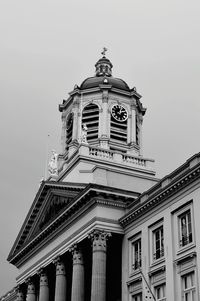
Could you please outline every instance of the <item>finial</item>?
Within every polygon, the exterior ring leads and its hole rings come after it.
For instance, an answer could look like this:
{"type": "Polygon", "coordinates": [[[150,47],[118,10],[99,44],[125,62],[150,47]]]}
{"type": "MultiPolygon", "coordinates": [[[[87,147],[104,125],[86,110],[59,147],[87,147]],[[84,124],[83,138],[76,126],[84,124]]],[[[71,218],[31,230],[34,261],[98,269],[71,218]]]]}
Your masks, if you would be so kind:
{"type": "Polygon", "coordinates": [[[105,57],[105,54],[108,49],[105,47],[103,47],[103,51],[100,53],[104,56],[102,57],[105,57]]]}

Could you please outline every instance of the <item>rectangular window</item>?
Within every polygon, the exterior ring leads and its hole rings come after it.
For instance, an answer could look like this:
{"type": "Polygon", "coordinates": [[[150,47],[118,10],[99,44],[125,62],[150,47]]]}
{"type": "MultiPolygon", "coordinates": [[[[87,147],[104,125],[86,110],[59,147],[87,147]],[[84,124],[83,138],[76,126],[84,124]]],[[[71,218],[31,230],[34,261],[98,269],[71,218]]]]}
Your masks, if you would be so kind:
{"type": "Polygon", "coordinates": [[[141,267],[141,239],[138,239],[133,242],[132,243],[132,257],[133,255],[132,264],[133,270],[136,270],[141,267]]]}
{"type": "Polygon", "coordinates": [[[179,218],[180,237],[180,246],[182,247],[187,245],[193,241],[192,228],[191,216],[191,212],[192,211],[188,210],[187,211],[180,215],[179,218]]]}
{"type": "Polygon", "coordinates": [[[194,272],[187,274],[183,276],[182,277],[182,286],[183,300],[186,301],[194,301],[196,300],[195,297],[196,296],[194,280],[194,272]]]}
{"type": "Polygon", "coordinates": [[[155,295],[156,301],[165,301],[166,299],[166,295],[165,290],[166,292],[166,287],[165,283],[163,284],[162,284],[158,286],[155,287],[155,295]]]}
{"type": "Polygon", "coordinates": [[[160,227],[154,230],[153,233],[153,259],[156,260],[162,258],[164,255],[164,241],[163,230],[163,226],[160,226],[160,227]]]}
{"type": "Polygon", "coordinates": [[[142,301],[142,293],[140,293],[138,294],[132,296],[132,301],[142,301]]]}

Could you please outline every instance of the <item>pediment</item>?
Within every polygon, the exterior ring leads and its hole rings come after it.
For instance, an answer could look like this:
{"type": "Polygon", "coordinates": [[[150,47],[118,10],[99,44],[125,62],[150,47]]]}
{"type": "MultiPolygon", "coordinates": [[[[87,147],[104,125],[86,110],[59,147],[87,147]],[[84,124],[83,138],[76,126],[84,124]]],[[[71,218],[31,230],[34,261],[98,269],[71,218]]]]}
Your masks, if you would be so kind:
{"type": "Polygon", "coordinates": [[[25,246],[31,242],[36,236],[47,228],[49,224],[53,222],[67,207],[68,205],[72,203],[74,198],[85,188],[85,184],[68,183],[60,182],[62,183],[54,182],[43,182],[39,189],[37,194],[24,222],[17,238],[14,244],[8,257],[8,260],[21,250],[25,246]]]}

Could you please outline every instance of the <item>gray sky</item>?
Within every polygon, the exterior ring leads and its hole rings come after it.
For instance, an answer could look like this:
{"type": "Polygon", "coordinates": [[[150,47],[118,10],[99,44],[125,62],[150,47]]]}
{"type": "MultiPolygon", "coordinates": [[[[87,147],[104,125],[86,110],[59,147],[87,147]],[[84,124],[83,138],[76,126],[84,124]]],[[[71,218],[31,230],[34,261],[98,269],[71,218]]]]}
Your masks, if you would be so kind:
{"type": "Polygon", "coordinates": [[[136,86],[139,93],[143,95],[142,103],[148,109],[144,120],[144,155],[156,159],[157,176],[161,177],[170,172],[199,150],[200,107],[199,92],[200,66],[200,1],[148,0],[81,0],[36,0],[32,1],[22,0],[1,0],[0,17],[0,102],[1,106],[0,115],[1,161],[0,186],[0,199],[1,203],[0,220],[0,297],[14,286],[17,270],[6,262],[7,256],[18,233],[39,186],[39,182],[44,174],[46,155],[47,134],[50,134],[49,146],[59,151],[61,129],[60,114],[57,107],[76,84],[80,84],[85,78],[94,74],[94,65],[99,58],[103,45],[109,49],[107,55],[113,64],[113,75],[124,79],[130,87],[136,86]]]}

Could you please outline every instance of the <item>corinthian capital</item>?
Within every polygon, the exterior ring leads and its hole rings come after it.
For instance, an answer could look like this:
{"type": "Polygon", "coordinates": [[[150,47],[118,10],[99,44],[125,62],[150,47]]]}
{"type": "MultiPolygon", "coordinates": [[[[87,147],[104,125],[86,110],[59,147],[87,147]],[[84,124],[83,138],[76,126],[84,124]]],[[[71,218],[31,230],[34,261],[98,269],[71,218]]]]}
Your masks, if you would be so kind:
{"type": "Polygon", "coordinates": [[[27,289],[27,294],[35,294],[35,285],[32,278],[31,277],[27,279],[26,282],[28,286],[27,289]]]}
{"type": "Polygon", "coordinates": [[[69,250],[72,254],[73,256],[73,264],[83,264],[83,257],[82,252],[78,245],[77,244],[74,244],[74,246],[73,244],[69,250]]]}
{"type": "Polygon", "coordinates": [[[48,286],[48,279],[46,271],[44,268],[42,268],[36,273],[39,275],[40,279],[40,286],[48,286]]]}
{"type": "Polygon", "coordinates": [[[53,261],[54,265],[55,263],[56,269],[56,275],[64,275],[66,274],[65,270],[65,266],[63,261],[60,257],[59,255],[58,257],[56,257],[53,261]]]}
{"type": "Polygon", "coordinates": [[[88,238],[90,238],[92,240],[93,244],[93,252],[98,251],[106,251],[106,241],[107,241],[110,236],[111,238],[111,233],[103,230],[94,229],[88,236],[88,238]]]}

